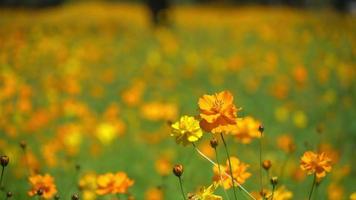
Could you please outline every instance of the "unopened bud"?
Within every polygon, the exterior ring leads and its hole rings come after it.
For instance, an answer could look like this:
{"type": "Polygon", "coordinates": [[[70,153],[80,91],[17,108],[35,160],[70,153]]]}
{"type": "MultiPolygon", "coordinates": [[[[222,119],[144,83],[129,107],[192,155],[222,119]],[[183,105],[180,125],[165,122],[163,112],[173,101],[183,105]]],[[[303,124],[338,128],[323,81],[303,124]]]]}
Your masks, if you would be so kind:
{"type": "Polygon", "coordinates": [[[265,170],[269,170],[270,169],[272,165],[270,160],[264,160],[262,164],[262,166],[265,170]]]}
{"type": "Polygon", "coordinates": [[[180,177],[183,173],[183,166],[179,164],[176,164],[173,168],[173,173],[176,175],[174,176],[180,177]]]}
{"type": "Polygon", "coordinates": [[[9,157],[5,155],[1,156],[0,157],[0,162],[2,166],[2,167],[6,167],[8,165],[9,161],[9,157]]]}

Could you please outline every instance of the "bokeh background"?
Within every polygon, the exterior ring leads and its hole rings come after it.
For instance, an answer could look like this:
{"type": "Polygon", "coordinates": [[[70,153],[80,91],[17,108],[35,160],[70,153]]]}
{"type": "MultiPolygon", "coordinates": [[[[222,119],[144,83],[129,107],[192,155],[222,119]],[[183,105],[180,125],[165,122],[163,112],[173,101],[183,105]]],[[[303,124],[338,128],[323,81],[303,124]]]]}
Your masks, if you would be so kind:
{"type": "MultiPolygon", "coordinates": [[[[319,186],[317,199],[341,200],[350,198],[350,194],[355,192],[356,92],[355,85],[356,25],[354,1],[279,1],[275,0],[235,1],[172,1],[165,5],[163,1],[23,1],[2,0],[0,10],[0,154],[10,156],[10,163],[4,178],[7,190],[14,191],[14,199],[30,199],[26,192],[29,188],[27,162],[32,170],[53,175],[59,192],[64,199],[68,199],[72,193],[82,193],[77,186],[79,178],[88,172],[99,173],[125,171],[136,183],[129,191],[138,200],[145,199],[153,188],[161,187],[165,199],[171,200],[181,198],[177,178],[170,174],[172,165],[179,162],[185,166],[183,180],[185,191],[195,191],[198,186],[211,184],[212,166],[196,154],[193,148],[178,146],[170,135],[170,129],[166,122],[177,120],[180,115],[186,114],[194,116],[198,114],[197,101],[201,95],[227,90],[233,92],[235,104],[243,109],[239,112],[239,117],[252,116],[263,122],[266,131],[263,143],[263,158],[272,161],[272,174],[279,176],[285,162],[285,171],[281,180],[294,195],[293,199],[306,199],[312,179],[299,170],[299,159],[304,151],[320,149],[329,153],[333,160],[333,171],[319,186]],[[282,144],[290,140],[297,147],[294,152],[288,154],[282,144]],[[26,160],[19,145],[20,141],[26,141],[28,154],[26,160]]],[[[249,171],[253,174],[244,185],[249,191],[258,191],[259,176],[258,141],[243,145],[232,137],[227,137],[231,153],[250,165],[249,171]]],[[[197,145],[202,151],[213,158],[214,154],[209,145],[209,134],[197,145]]]]}

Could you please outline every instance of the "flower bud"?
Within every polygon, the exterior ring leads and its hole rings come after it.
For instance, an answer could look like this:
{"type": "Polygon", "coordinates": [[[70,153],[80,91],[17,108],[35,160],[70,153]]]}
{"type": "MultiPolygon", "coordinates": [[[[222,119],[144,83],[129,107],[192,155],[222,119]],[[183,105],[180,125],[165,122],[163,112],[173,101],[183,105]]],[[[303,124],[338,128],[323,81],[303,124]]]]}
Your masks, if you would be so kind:
{"type": "Polygon", "coordinates": [[[2,166],[2,167],[6,167],[8,165],[9,161],[9,157],[4,155],[2,156],[0,156],[0,162],[2,166]]]}
{"type": "Polygon", "coordinates": [[[23,149],[26,149],[27,145],[26,141],[22,140],[20,143],[20,147],[23,149]]]}
{"type": "Polygon", "coordinates": [[[173,173],[176,175],[174,176],[180,177],[183,173],[183,166],[179,164],[176,164],[173,168],[173,173]]]}
{"type": "Polygon", "coordinates": [[[218,145],[218,140],[214,138],[210,140],[210,146],[215,149],[218,145]]]}
{"type": "Polygon", "coordinates": [[[59,200],[60,198],[60,197],[57,193],[54,198],[55,200],[59,200]]]}
{"type": "Polygon", "coordinates": [[[270,160],[264,160],[262,164],[262,167],[266,170],[268,171],[271,167],[272,165],[270,160]]]}

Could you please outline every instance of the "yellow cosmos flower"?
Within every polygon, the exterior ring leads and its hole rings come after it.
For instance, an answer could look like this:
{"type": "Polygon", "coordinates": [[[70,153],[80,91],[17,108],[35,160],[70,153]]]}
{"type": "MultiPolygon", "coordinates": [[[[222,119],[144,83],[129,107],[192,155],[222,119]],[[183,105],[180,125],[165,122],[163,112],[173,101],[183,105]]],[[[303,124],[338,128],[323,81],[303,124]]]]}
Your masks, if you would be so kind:
{"type": "MultiPolygon", "coordinates": [[[[234,179],[240,184],[242,184],[246,181],[247,177],[248,179],[251,175],[252,174],[246,171],[249,166],[249,165],[242,162],[237,158],[235,157],[230,157],[232,172],[234,179]]],[[[230,169],[228,159],[226,162],[226,166],[220,166],[221,172],[221,176],[220,178],[218,166],[214,166],[213,171],[214,171],[214,175],[213,180],[219,182],[221,181],[221,185],[226,189],[227,189],[231,188],[232,184],[231,179],[228,175],[230,175],[230,169]]]]}
{"type": "Polygon", "coordinates": [[[200,122],[193,117],[187,116],[182,116],[179,121],[176,122],[171,125],[172,129],[171,137],[172,136],[176,137],[176,141],[179,145],[181,142],[184,146],[197,141],[202,137],[203,133],[200,127],[199,123],[200,122]]]}
{"type": "Polygon", "coordinates": [[[218,184],[216,183],[211,184],[208,188],[202,187],[198,192],[193,194],[189,194],[188,199],[191,200],[220,200],[224,199],[220,196],[216,195],[213,194],[216,189],[218,186],[218,184]]]}
{"type": "Polygon", "coordinates": [[[306,171],[309,174],[315,174],[316,176],[319,180],[324,177],[325,177],[327,172],[330,172],[332,168],[331,165],[331,159],[323,152],[319,154],[310,151],[306,151],[301,158],[301,162],[300,166],[302,170],[306,171]]]}

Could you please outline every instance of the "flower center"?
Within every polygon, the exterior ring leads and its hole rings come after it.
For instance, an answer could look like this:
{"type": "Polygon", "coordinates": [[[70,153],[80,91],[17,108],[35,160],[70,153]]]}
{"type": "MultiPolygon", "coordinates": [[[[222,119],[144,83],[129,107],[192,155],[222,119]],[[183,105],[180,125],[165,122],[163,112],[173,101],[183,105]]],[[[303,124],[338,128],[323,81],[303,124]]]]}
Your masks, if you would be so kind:
{"type": "Polygon", "coordinates": [[[215,112],[219,112],[221,110],[224,103],[221,99],[218,99],[215,95],[215,101],[213,103],[213,107],[212,108],[215,112]]]}

